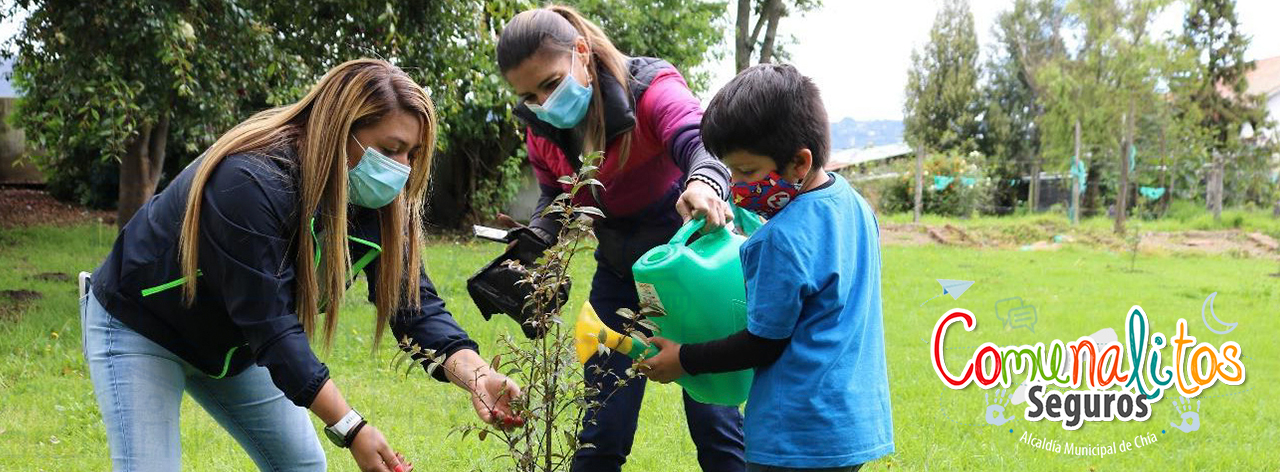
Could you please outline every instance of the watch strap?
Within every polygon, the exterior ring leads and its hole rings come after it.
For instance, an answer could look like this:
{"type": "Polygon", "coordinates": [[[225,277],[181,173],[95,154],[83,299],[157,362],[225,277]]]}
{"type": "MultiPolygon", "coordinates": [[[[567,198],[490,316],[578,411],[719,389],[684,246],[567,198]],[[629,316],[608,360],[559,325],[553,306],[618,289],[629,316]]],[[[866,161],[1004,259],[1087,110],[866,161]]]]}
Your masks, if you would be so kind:
{"type": "Polygon", "coordinates": [[[349,446],[356,433],[366,422],[362,416],[355,409],[351,409],[338,421],[332,425],[325,428],[327,433],[331,433],[332,439],[342,438],[342,442],[334,441],[339,446],[344,448],[349,446]]]}

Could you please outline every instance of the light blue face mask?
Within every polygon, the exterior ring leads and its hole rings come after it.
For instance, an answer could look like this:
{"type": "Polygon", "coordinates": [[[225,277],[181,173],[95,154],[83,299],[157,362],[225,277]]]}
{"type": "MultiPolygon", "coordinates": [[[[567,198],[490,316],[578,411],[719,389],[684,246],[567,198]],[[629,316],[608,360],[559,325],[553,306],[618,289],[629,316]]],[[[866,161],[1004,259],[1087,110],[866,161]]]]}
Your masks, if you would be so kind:
{"type": "Polygon", "coordinates": [[[557,87],[541,105],[532,103],[526,105],[540,119],[557,128],[564,129],[574,128],[584,117],[589,105],[592,93],[592,85],[582,86],[572,75],[576,61],[577,53],[571,52],[571,65],[569,71],[562,79],[557,87]]]}
{"type": "Polygon", "coordinates": [[[409,176],[410,168],[385,156],[371,147],[365,147],[352,134],[352,137],[365,151],[358,164],[348,172],[348,196],[351,203],[362,207],[374,209],[386,206],[401,192],[409,176]]]}

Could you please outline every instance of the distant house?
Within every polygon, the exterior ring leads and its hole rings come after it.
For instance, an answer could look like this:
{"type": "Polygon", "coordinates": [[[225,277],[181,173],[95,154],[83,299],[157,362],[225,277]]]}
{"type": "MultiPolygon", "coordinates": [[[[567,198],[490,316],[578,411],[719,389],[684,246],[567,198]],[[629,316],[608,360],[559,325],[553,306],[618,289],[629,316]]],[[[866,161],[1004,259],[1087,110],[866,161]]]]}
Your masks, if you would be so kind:
{"type": "MultiPolygon", "coordinates": [[[[1246,75],[1248,86],[1246,94],[1264,96],[1268,112],[1269,119],[1274,123],[1280,123],[1280,56],[1255,61],[1256,68],[1246,75]]],[[[1280,129],[1265,130],[1266,137],[1273,140],[1280,139],[1280,129]]]]}
{"type": "Polygon", "coordinates": [[[913,151],[911,147],[904,143],[897,143],[861,149],[844,149],[832,152],[825,167],[829,171],[834,171],[853,166],[862,166],[861,169],[874,165],[887,163],[893,159],[911,155],[913,151]]]}

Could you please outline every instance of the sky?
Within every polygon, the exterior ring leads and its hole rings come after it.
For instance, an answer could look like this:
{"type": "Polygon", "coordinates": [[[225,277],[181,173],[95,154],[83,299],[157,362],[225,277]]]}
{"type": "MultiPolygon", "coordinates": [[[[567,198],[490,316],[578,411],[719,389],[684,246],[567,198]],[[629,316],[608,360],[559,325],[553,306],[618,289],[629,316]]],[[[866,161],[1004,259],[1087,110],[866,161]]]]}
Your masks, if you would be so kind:
{"type": "MultiPolygon", "coordinates": [[[[794,35],[796,42],[790,48],[792,64],[816,82],[822,92],[830,120],[834,122],[849,117],[860,120],[901,119],[905,87],[911,52],[926,43],[935,16],[942,0],[825,0],[823,7],[800,18],[784,18],[779,27],[780,33],[794,35]]],[[[1280,0],[1238,0],[1236,12],[1243,31],[1254,38],[1245,59],[1252,60],[1280,55],[1280,29],[1275,21],[1280,15],[1280,0]]],[[[1012,0],[970,0],[979,46],[984,55],[992,39],[991,29],[997,15],[1012,5],[1012,0]]],[[[733,76],[732,39],[730,35],[723,46],[728,53],[724,59],[706,68],[712,73],[712,86],[703,99],[707,100],[733,76]]],[[[1154,22],[1157,31],[1180,31],[1185,7],[1179,4],[1169,8],[1154,22]]]]}
{"type": "MultiPolygon", "coordinates": [[[[904,89],[912,51],[925,43],[942,0],[825,0],[822,8],[801,17],[785,18],[779,27],[781,35],[793,35],[796,42],[790,46],[792,64],[815,81],[822,91],[830,120],[834,122],[849,117],[860,120],[901,119],[904,89]]],[[[1238,0],[1237,16],[1245,33],[1254,38],[1245,57],[1250,60],[1280,56],[1280,29],[1275,22],[1280,16],[1280,0],[1238,0]]],[[[984,55],[992,39],[991,30],[995,17],[1012,4],[1012,0],[970,0],[980,48],[984,55]]],[[[702,99],[706,101],[733,76],[732,40],[734,31],[728,27],[722,49],[726,52],[720,61],[704,66],[712,75],[712,86],[702,99]]],[[[1185,8],[1180,3],[1167,9],[1156,21],[1156,31],[1179,31],[1185,8]]],[[[11,19],[0,25],[0,39],[7,39],[17,32],[17,23],[11,19]]]]}

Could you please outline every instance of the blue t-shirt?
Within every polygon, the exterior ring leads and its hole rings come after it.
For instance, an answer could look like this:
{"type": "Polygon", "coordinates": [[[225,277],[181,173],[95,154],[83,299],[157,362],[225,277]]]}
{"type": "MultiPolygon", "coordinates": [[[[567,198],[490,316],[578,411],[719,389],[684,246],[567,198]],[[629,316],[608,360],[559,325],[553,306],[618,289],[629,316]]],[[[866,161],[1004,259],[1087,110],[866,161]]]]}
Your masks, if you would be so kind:
{"type": "Polygon", "coordinates": [[[880,261],[878,224],[867,202],[842,178],[831,173],[833,184],[801,194],[751,236],[740,250],[747,288],[748,330],[757,336],[774,339],[792,338],[780,358],[771,365],[757,369],[745,412],[746,460],[750,463],[794,468],[822,468],[855,465],[892,453],[894,448],[882,318],[880,261]]]}

